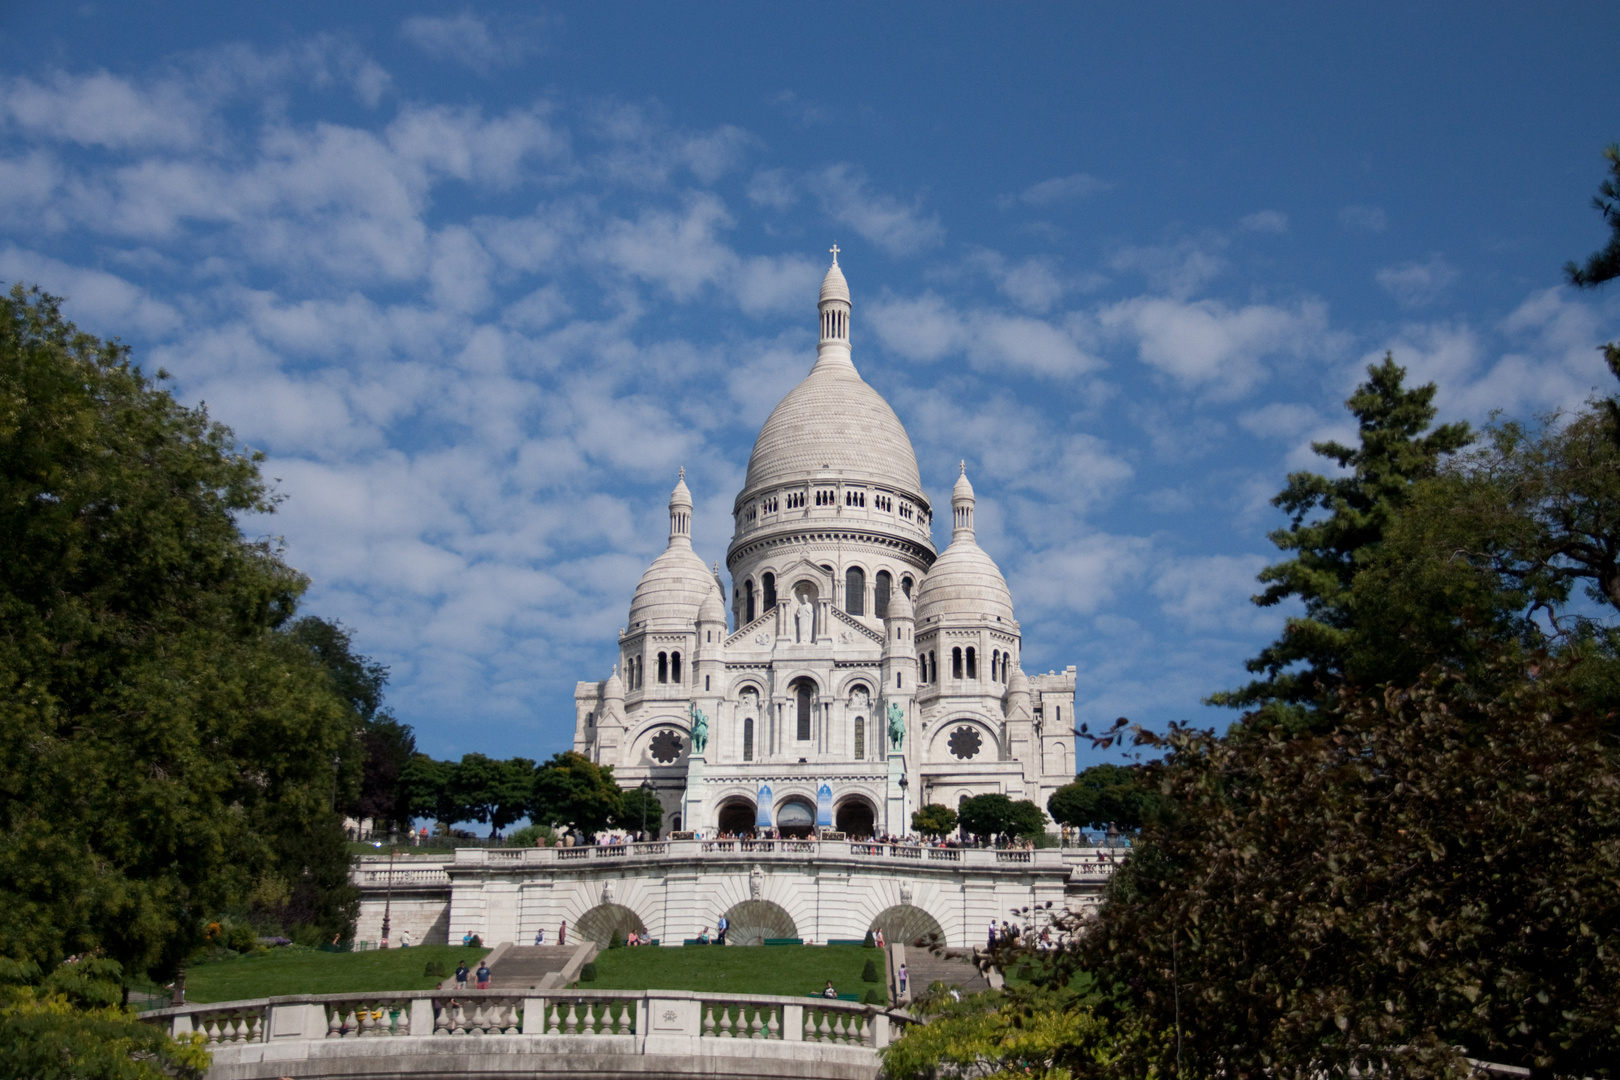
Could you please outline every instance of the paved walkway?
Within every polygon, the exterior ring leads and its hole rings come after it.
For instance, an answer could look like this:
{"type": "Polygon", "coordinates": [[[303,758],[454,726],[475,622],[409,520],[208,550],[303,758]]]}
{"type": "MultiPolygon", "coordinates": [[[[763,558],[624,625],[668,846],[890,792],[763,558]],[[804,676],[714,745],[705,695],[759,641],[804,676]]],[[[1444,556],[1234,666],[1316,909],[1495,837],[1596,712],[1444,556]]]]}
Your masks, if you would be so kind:
{"type": "Polygon", "coordinates": [[[546,974],[561,971],[579,947],[576,943],[564,946],[540,946],[512,947],[501,956],[491,969],[490,989],[536,988],[546,974]]]}
{"type": "Polygon", "coordinates": [[[938,956],[925,949],[912,947],[906,949],[907,974],[911,993],[915,996],[922,994],[936,981],[959,987],[963,993],[974,993],[989,989],[989,984],[973,963],[966,950],[948,949],[944,957],[938,956]]]}

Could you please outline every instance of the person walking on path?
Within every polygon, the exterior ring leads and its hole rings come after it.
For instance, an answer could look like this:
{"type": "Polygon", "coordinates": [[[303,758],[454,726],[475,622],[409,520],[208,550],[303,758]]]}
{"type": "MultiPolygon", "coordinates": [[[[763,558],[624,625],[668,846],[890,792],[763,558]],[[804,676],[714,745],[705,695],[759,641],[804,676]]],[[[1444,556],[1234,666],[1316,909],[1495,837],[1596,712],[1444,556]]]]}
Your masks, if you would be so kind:
{"type": "Polygon", "coordinates": [[[565,918],[561,923],[558,936],[558,946],[566,946],[567,922],[565,918]]]}
{"type": "Polygon", "coordinates": [[[897,974],[898,980],[898,993],[903,996],[907,993],[908,975],[907,965],[903,962],[899,966],[897,974]]]}
{"type": "Polygon", "coordinates": [[[465,959],[459,961],[455,972],[456,988],[458,992],[466,991],[469,972],[465,959]]]}
{"type": "Polygon", "coordinates": [[[480,964],[476,972],[477,989],[484,990],[488,989],[491,976],[491,972],[487,965],[484,961],[480,961],[480,964]]]}

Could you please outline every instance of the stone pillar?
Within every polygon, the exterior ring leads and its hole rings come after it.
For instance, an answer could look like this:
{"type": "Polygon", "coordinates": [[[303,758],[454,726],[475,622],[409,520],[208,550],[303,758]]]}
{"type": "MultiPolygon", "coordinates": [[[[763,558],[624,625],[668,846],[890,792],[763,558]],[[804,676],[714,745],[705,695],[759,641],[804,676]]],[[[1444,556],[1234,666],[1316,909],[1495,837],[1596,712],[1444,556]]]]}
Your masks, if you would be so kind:
{"type": "Polygon", "coordinates": [[[905,758],[901,752],[891,750],[888,755],[888,778],[886,788],[886,801],[884,831],[901,837],[909,831],[909,808],[907,804],[907,790],[901,786],[900,781],[906,774],[905,758]]]}
{"type": "Polygon", "coordinates": [[[684,830],[691,831],[702,829],[712,830],[712,824],[707,819],[704,806],[705,798],[703,786],[706,764],[705,755],[694,754],[689,757],[686,787],[682,802],[682,826],[684,830]]]}

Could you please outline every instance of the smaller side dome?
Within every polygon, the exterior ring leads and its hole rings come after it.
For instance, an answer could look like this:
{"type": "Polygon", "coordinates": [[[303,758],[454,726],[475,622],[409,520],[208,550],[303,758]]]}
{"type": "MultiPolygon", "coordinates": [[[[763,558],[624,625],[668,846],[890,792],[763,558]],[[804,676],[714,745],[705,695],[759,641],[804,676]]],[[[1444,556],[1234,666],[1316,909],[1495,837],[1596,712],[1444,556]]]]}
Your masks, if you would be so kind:
{"type": "Polygon", "coordinates": [[[725,623],[726,617],[724,606],[718,587],[712,587],[699,609],[698,616],[698,623],[725,623]]]}
{"type": "Polygon", "coordinates": [[[838,247],[836,243],[832,249],[833,261],[823,280],[820,291],[819,301],[840,300],[847,304],[851,302],[851,296],[847,281],[837,262],[838,247]]]}
{"type": "Polygon", "coordinates": [[[1013,695],[1028,695],[1030,691],[1030,685],[1027,677],[1020,666],[1015,666],[1008,680],[1008,694],[1013,695]]]}
{"type": "Polygon", "coordinates": [[[670,524],[669,546],[652,563],[639,582],[631,602],[628,626],[634,630],[653,620],[663,623],[677,622],[688,628],[693,624],[699,608],[715,585],[709,569],[693,550],[690,537],[692,498],[684,482],[684,467],[669,502],[670,524]]]}
{"type": "Polygon", "coordinates": [[[604,686],[603,696],[606,701],[623,701],[625,690],[618,668],[615,664],[612,671],[604,686]]]}
{"type": "Polygon", "coordinates": [[[966,476],[964,461],[961,475],[953,490],[953,538],[951,544],[931,568],[918,592],[916,611],[918,623],[932,624],[937,621],[980,624],[1014,623],[1011,595],[1004,577],[993,559],[976,544],[973,517],[975,501],[972,487],[966,476]]]}
{"type": "Polygon", "coordinates": [[[915,610],[911,600],[902,589],[896,589],[891,592],[887,617],[887,621],[900,620],[915,620],[915,610]]]}

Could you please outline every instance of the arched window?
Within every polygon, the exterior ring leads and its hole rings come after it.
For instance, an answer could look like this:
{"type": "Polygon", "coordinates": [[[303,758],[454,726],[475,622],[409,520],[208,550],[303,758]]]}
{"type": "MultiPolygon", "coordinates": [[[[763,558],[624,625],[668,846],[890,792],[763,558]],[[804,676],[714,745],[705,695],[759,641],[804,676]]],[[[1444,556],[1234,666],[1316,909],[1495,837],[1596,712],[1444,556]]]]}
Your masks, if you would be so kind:
{"type": "Polygon", "coordinates": [[[952,677],[960,680],[963,676],[963,659],[961,647],[954,647],[952,650],[952,677]]]}
{"type": "Polygon", "coordinates": [[[892,586],[892,577],[888,571],[879,571],[876,576],[874,586],[874,615],[880,619],[888,618],[890,598],[892,586]]]}
{"type": "Polygon", "coordinates": [[[663,652],[659,652],[657,658],[657,681],[661,684],[667,684],[669,680],[668,655],[663,652]]]}
{"type": "Polygon", "coordinates": [[[671,655],[671,665],[670,682],[678,685],[682,683],[681,660],[681,656],[679,652],[673,652],[671,655]]]}
{"type": "Polygon", "coordinates": [[[750,717],[743,720],[743,740],[742,757],[744,761],[752,761],[754,754],[754,719],[750,717]]]}
{"type": "Polygon", "coordinates": [[[753,580],[746,580],[744,586],[746,592],[745,603],[745,623],[752,623],[756,616],[756,598],[753,580]]]}
{"type": "Polygon", "coordinates": [[[763,610],[768,611],[777,606],[776,580],[773,573],[767,572],[762,576],[763,590],[763,610]]]}
{"type": "Polygon", "coordinates": [[[912,597],[913,582],[912,578],[908,576],[903,576],[901,580],[901,586],[902,592],[906,595],[908,599],[912,597]]]}
{"type": "Polygon", "coordinates": [[[936,654],[931,650],[927,655],[928,681],[931,683],[937,682],[938,678],[936,654]]]}
{"type": "Polygon", "coordinates": [[[854,723],[854,756],[856,760],[865,760],[865,718],[856,716],[854,723]]]}
{"type": "Polygon", "coordinates": [[[976,650],[972,647],[966,648],[966,677],[969,679],[977,679],[976,660],[976,650]]]}
{"type": "Polygon", "coordinates": [[[864,607],[865,579],[864,572],[858,567],[850,567],[846,572],[845,592],[846,612],[851,615],[858,616],[864,615],[864,607]]]}
{"type": "Polygon", "coordinates": [[[796,737],[798,741],[809,741],[811,737],[811,709],[813,689],[809,681],[800,681],[796,687],[797,724],[796,731],[796,737]]]}
{"type": "Polygon", "coordinates": [[[1000,676],[1001,654],[998,650],[994,650],[992,657],[992,663],[990,677],[992,682],[1000,682],[1000,676]]]}

